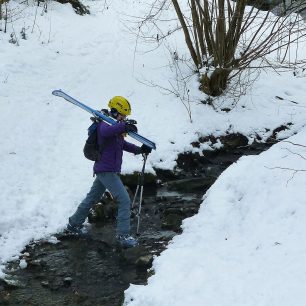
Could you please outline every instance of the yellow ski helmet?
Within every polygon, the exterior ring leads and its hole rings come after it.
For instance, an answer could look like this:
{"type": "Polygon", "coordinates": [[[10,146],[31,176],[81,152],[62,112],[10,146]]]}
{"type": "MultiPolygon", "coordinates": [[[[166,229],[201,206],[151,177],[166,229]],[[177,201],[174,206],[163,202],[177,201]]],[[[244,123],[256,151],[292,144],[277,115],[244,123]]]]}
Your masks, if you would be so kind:
{"type": "Polygon", "coordinates": [[[125,98],[121,96],[115,96],[109,101],[108,106],[111,110],[112,108],[116,109],[120,114],[127,116],[131,114],[131,106],[128,100],[125,98]]]}

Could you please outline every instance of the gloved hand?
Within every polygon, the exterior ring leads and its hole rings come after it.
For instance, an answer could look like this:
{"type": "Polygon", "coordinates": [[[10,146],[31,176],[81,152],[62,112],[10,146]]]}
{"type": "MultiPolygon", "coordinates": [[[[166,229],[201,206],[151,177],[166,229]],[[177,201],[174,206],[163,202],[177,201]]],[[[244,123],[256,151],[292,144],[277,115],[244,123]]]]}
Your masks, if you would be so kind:
{"type": "Polygon", "coordinates": [[[125,123],[125,131],[128,132],[133,132],[137,133],[138,131],[137,127],[133,124],[127,123],[125,123]]]}
{"type": "Polygon", "coordinates": [[[150,154],[152,150],[151,148],[144,144],[143,144],[140,149],[141,153],[144,154],[150,154]]]}

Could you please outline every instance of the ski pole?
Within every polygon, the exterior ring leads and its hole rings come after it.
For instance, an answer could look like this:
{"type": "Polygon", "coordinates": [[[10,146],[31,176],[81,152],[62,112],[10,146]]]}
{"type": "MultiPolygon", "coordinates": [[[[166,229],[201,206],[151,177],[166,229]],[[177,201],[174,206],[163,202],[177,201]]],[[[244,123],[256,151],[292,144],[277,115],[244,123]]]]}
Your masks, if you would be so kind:
{"type": "Polygon", "coordinates": [[[137,229],[136,234],[139,235],[140,220],[140,216],[141,212],[143,195],[144,176],[145,168],[147,157],[148,155],[143,153],[144,161],[141,173],[139,173],[138,182],[134,197],[132,204],[132,209],[134,208],[135,204],[139,189],[140,189],[140,194],[138,211],[137,216],[137,229]]]}

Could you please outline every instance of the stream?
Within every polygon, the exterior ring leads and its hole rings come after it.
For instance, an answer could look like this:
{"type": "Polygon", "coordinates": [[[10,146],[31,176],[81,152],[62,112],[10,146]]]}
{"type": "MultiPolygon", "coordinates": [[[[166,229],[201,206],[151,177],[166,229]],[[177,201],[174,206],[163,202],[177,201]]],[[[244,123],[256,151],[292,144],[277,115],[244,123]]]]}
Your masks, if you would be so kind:
{"type": "MultiPolygon", "coordinates": [[[[172,171],[156,169],[157,177],[146,176],[145,181],[143,207],[141,215],[139,246],[131,249],[118,248],[114,239],[116,206],[112,199],[106,194],[90,213],[88,226],[91,235],[82,238],[60,233],[54,234],[51,239],[33,242],[25,247],[19,260],[7,263],[5,280],[0,280],[0,305],[42,305],[47,306],[52,305],[113,306],[122,305],[125,290],[132,284],[146,284],[149,276],[154,272],[150,270],[154,256],[158,256],[162,252],[173,237],[181,233],[181,226],[182,220],[196,214],[202,201],[202,197],[217,178],[225,169],[243,155],[251,155],[258,154],[267,149],[270,145],[258,143],[247,145],[240,134],[235,138],[228,137],[222,150],[206,152],[204,156],[197,154],[186,153],[179,156],[177,160],[177,167],[172,171]]],[[[137,184],[137,176],[123,176],[124,183],[134,192],[137,184]]],[[[136,216],[132,220],[132,232],[136,233],[136,216]]]]}

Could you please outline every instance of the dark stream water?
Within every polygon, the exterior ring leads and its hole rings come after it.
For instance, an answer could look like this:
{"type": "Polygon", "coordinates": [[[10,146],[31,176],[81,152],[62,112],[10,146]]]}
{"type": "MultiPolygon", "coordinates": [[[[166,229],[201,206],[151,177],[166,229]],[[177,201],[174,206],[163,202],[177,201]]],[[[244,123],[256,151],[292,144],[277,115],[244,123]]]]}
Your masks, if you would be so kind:
{"type": "MultiPolygon", "coordinates": [[[[6,283],[3,282],[0,288],[0,305],[121,305],[124,290],[128,288],[130,283],[137,284],[145,284],[149,274],[148,270],[151,266],[154,255],[158,255],[166,246],[169,240],[180,231],[179,227],[183,218],[190,216],[197,212],[201,199],[202,194],[183,195],[176,192],[170,192],[165,190],[154,195],[145,195],[142,214],[139,240],[141,245],[132,249],[122,249],[118,247],[114,239],[115,220],[112,216],[113,210],[109,207],[107,220],[92,222],[89,237],[83,238],[59,234],[55,235],[59,242],[55,244],[44,241],[28,245],[23,252],[23,257],[27,262],[27,269],[19,269],[19,261],[8,263],[6,283]]],[[[133,232],[136,233],[136,218],[133,222],[133,232]]]]}
{"type": "MultiPolygon", "coordinates": [[[[152,186],[145,186],[145,191],[139,239],[140,246],[126,250],[118,248],[114,240],[115,214],[116,209],[115,204],[107,198],[103,199],[103,204],[98,204],[95,211],[89,218],[91,223],[90,236],[86,238],[79,238],[60,234],[55,234],[59,243],[54,244],[43,240],[29,245],[23,250],[21,258],[25,259],[28,266],[24,269],[19,269],[19,261],[11,262],[7,264],[7,276],[5,281],[0,280],[0,305],[45,305],[77,305],[114,306],[122,304],[125,290],[132,284],[146,284],[149,275],[154,272],[149,270],[152,265],[153,256],[158,255],[166,248],[169,241],[181,231],[180,227],[182,220],[197,213],[202,197],[206,191],[222,172],[242,155],[257,154],[269,147],[259,144],[255,146],[240,146],[218,152],[207,154],[203,157],[198,155],[186,154],[180,156],[178,160],[178,168],[173,171],[167,171],[157,170],[158,179],[165,183],[152,186]]],[[[133,189],[136,184],[126,177],[126,183],[133,189]]],[[[133,231],[136,232],[136,218],[133,222],[133,231]]]]}

